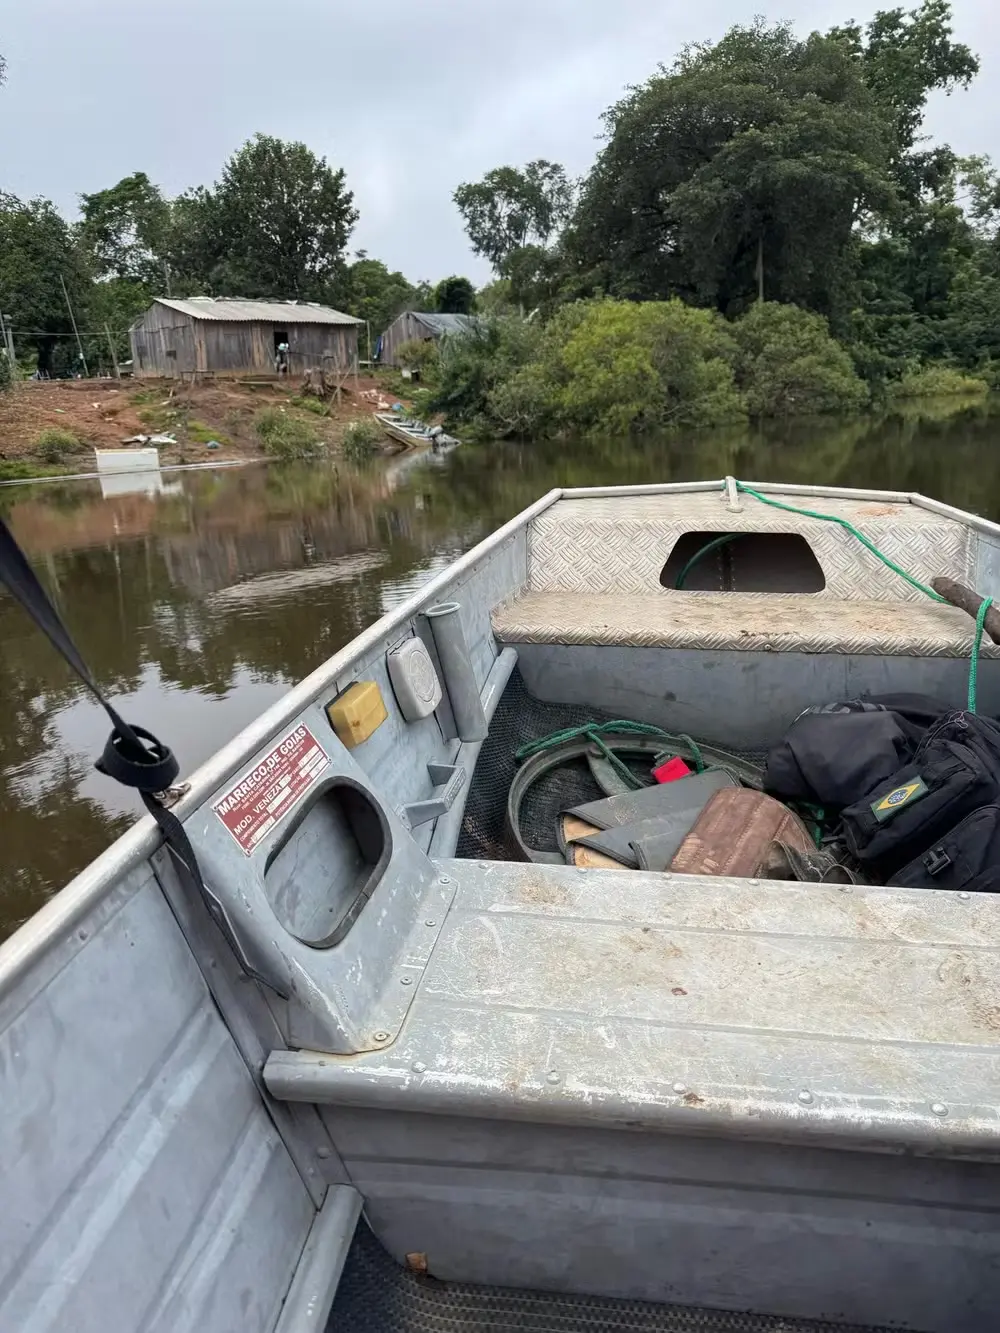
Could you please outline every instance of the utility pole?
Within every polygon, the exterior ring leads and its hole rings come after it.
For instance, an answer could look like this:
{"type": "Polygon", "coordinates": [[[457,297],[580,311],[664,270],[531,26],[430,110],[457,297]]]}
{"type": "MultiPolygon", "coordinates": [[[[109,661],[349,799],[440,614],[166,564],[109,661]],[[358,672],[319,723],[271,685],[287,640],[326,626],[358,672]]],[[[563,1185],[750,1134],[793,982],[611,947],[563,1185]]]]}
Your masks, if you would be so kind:
{"type": "Polygon", "coordinates": [[[114,343],[109,324],[106,321],[104,326],[107,337],[116,379],[120,382],[121,376],[120,371],[116,355],[114,343]]]}
{"type": "Polygon", "coordinates": [[[81,340],[74,314],[64,279],[60,272],[60,282],[69,313],[71,322],[77,342],[80,357],[83,367],[85,376],[89,378],[89,374],[81,340]]]}
{"type": "Polygon", "coordinates": [[[3,334],[3,340],[10,367],[12,382],[16,377],[16,362],[13,338],[12,325],[10,316],[5,317],[0,313],[0,330],[3,334]]]}

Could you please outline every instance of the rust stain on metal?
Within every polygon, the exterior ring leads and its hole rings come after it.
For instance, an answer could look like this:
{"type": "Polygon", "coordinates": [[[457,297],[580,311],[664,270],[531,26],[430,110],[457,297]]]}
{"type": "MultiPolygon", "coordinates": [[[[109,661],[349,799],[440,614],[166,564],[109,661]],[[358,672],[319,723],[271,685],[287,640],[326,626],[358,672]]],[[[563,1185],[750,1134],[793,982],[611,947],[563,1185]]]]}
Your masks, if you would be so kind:
{"type": "Polygon", "coordinates": [[[689,993],[685,989],[679,986],[676,986],[672,988],[671,994],[675,996],[685,996],[689,993]]]}
{"type": "Polygon", "coordinates": [[[694,1092],[688,1092],[683,1097],[683,1102],[689,1106],[698,1106],[704,1104],[704,1099],[694,1092]]]}

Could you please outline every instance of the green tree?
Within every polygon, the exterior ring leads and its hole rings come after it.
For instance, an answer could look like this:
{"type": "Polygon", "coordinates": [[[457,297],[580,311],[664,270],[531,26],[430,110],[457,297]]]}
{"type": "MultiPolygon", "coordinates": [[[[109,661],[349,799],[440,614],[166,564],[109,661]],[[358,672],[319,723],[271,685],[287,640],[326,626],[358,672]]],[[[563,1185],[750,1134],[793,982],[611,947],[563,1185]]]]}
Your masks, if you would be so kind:
{"type": "Polygon", "coordinates": [[[437,284],[434,293],[435,309],[441,313],[471,314],[475,308],[475,290],[472,283],[467,278],[455,275],[446,278],[437,284]]]}
{"type": "Polygon", "coordinates": [[[342,169],[334,169],[305,145],[257,133],[228,160],[214,189],[188,194],[174,221],[182,234],[174,243],[186,257],[181,264],[182,270],[200,270],[213,290],[242,295],[313,300],[329,299],[334,282],[343,275],[345,247],[358,215],[342,169]]]}
{"type": "Polygon", "coordinates": [[[63,282],[77,312],[83,312],[92,283],[84,258],[71,230],[50,201],[38,198],[24,203],[11,194],[0,194],[0,293],[4,312],[13,322],[16,344],[31,346],[37,351],[40,369],[49,369],[57,340],[73,336],[63,288],[63,282]]]}
{"type": "Polygon", "coordinates": [[[737,382],[745,394],[750,414],[758,418],[858,411],[868,399],[867,389],[857,374],[848,352],[832,338],[825,318],[795,306],[767,302],[757,304],[731,328],[738,351],[736,360],[737,382]]]}
{"type": "Polygon", "coordinates": [[[164,288],[165,276],[163,267],[170,223],[170,207],[158,187],[152,184],[145,173],[137,172],[105,190],[80,196],[82,213],[81,238],[96,277],[123,279],[144,284],[158,293],[164,288]]]}
{"type": "Polygon", "coordinates": [[[892,134],[892,167],[900,193],[916,202],[925,191],[934,191],[948,168],[949,150],[945,147],[916,150],[929,93],[968,86],[980,67],[978,59],[966,45],[952,41],[950,0],[923,0],[919,7],[908,11],[900,8],[877,12],[866,26],[853,23],[831,30],[830,36],[842,42],[858,65],[867,86],[872,92],[892,134]]]}
{"type": "Polygon", "coordinates": [[[408,308],[416,308],[417,291],[400,271],[390,271],[382,261],[370,258],[365,251],[359,251],[354,263],[347,265],[333,292],[334,305],[370,324],[373,339],[383,332],[398,315],[408,308]]]}
{"type": "Polygon", "coordinates": [[[674,294],[736,314],[761,294],[831,312],[844,306],[853,289],[857,226],[885,212],[895,200],[889,169],[892,145],[888,125],[846,42],[816,34],[797,40],[788,24],[769,25],[759,19],[748,27],[733,27],[717,45],[697,44],[606,113],[607,143],[587,181],[568,241],[574,263],[590,270],[593,283],[624,297],[663,297],[674,294]]]}
{"type": "Polygon", "coordinates": [[[499,274],[511,253],[529,244],[546,246],[570,215],[574,191],[561,165],[539,159],[520,169],[508,166],[489,171],[479,183],[463,183],[456,189],[453,198],[462,216],[473,250],[488,260],[499,274]]]}

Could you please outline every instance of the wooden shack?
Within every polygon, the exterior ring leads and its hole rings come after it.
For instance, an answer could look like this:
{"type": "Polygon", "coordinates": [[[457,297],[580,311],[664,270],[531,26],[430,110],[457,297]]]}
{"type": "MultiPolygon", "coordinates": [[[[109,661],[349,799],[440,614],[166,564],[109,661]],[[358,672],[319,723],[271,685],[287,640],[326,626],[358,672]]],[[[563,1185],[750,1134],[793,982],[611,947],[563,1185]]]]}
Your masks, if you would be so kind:
{"type": "Polygon", "coordinates": [[[443,337],[471,332],[479,326],[480,322],[476,317],[468,315],[408,311],[398,316],[380,337],[376,357],[379,364],[399,367],[398,348],[410,340],[437,341],[443,337]]]}
{"type": "Polygon", "coordinates": [[[299,376],[308,370],[321,369],[334,379],[358,371],[357,326],[363,322],[339,311],[312,303],[196,297],[186,299],[159,298],[130,328],[134,376],[141,377],[217,374],[276,373],[279,344],[287,344],[288,374],[299,376]]]}

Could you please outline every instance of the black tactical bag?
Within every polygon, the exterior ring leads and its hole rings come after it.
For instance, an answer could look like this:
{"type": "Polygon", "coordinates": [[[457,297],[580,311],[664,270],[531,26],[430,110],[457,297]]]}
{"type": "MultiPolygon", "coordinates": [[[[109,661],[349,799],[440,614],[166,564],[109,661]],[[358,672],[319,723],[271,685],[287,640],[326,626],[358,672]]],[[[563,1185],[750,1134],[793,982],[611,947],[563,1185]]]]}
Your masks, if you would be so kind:
{"type": "Polygon", "coordinates": [[[894,877],[906,873],[908,885],[951,887],[953,877],[979,878],[988,873],[994,848],[990,830],[992,816],[964,823],[983,808],[1000,805],[1000,727],[988,719],[964,712],[951,714],[930,728],[916,749],[913,759],[842,812],[843,831],[847,846],[868,877],[884,882],[898,882],[894,877]],[[976,846],[963,851],[960,840],[974,835],[976,846]],[[941,856],[933,855],[940,845],[941,856]]]}
{"type": "Polygon", "coordinates": [[[947,705],[923,696],[898,694],[829,704],[807,710],[796,719],[783,739],[769,751],[763,790],[780,800],[820,805],[830,812],[851,805],[881,782],[891,779],[913,756],[931,725],[952,710],[947,705]]]}
{"type": "Polygon", "coordinates": [[[932,888],[986,892],[1000,892],[1000,805],[988,805],[976,810],[890,879],[889,883],[894,886],[925,889],[932,888]]]}

